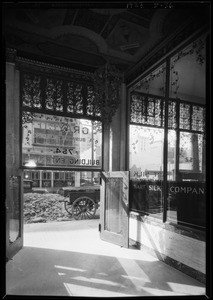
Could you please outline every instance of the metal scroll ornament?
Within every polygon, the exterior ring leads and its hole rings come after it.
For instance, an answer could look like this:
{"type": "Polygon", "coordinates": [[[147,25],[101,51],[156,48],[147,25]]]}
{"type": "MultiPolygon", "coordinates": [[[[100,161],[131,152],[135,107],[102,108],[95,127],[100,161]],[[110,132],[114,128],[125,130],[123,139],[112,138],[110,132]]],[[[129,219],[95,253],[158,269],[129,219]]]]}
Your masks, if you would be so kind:
{"type": "Polygon", "coordinates": [[[100,111],[101,117],[101,121],[105,124],[111,123],[112,119],[116,112],[120,103],[119,89],[122,82],[122,78],[120,72],[113,66],[108,63],[106,65],[98,69],[94,74],[94,85],[95,101],[95,105],[98,111],[100,111]]]}

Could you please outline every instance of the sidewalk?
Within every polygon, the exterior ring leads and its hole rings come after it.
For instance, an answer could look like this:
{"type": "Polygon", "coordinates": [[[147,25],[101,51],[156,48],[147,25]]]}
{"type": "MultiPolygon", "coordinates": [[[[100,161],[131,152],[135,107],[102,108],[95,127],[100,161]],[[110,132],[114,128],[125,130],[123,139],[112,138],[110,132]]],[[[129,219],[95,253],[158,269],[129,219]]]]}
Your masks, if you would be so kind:
{"type": "Polygon", "coordinates": [[[187,295],[205,295],[205,286],[192,278],[158,260],[154,257],[140,250],[132,249],[126,249],[100,240],[98,229],[99,219],[88,220],[46,223],[28,224],[24,225],[24,247],[20,252],[16,254],[12,260],[7,263],[7,274],[6,278],[7,288],[7,295],[63,296],[113,297],[136,296],[164,296],[187,295]]]}

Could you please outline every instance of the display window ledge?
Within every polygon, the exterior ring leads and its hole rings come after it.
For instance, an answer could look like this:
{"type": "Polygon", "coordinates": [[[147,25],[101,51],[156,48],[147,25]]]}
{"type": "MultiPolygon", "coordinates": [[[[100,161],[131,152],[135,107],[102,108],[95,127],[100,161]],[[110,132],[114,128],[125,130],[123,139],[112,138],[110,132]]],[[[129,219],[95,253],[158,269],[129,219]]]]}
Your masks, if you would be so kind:
{"type": "Polygon", "coordinates": [[[138,221],[153,225],[154,226],[160,227],[169,231],[175,232],[175,233],[189,237],[197,240],[206,242],[206,231],[177,224],[172,223],[167,221],[168,222],[164,222],[160,219],[156,218],[153,217],[140,212],[130,211],[129,217],[138,221]]]}

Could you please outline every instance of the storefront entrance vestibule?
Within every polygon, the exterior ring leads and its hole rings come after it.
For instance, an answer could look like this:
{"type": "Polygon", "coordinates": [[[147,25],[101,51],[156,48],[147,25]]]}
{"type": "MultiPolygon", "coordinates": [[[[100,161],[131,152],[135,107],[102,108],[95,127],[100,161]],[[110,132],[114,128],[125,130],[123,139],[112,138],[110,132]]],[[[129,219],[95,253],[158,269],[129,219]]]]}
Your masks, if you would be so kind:
{"type": "MultiPolygon", "coordinates": [[[[205,274],[205,255],[203,245],[206,241],[202,234],[205,230],[205,92],[205,81],[197,79],[205,77],[205,60],[199,63],[196,59],[196,51],[192,52],[193,43],[177,52],[172,54],[129,87],[128,105],[128,114],[126,114],[125,83],[121,88],[121,105],[110,127],[96,133],[90,129],[99,122],[99,112],[93,109],[93,92],[91,83],[84,79],[85,74],[78,73],[85,84],[75,81],[69,81],[67,76],[50,75],[50,71],[43,73],[39,71],[39,66],[35,64],[33,73],[31,65],[27,65],[23,60],[19,59],[19,69],[15,69],[15,62],[7,62],[8,85],[7,90],[7,140],[8,182],[7,189],[9,197],[7,232],[9,237],[7,246],[9,258],[23,246],[23,170],[29,170],[26,164],[32,159],[43,171],[78,171],[103,172],[102,183],[105,188],[101,199],[117,199],[126,194],[123,207],[127,208],[124,215],[125,237],[154,251],[157,249],[161,254],[183,266],[188,266],[192,272],[200,275],[205,274]],[[195,242],[201,262],[190,260],[191,253],[189,249],[195,242]],[[104,139],[101,145],[98,135],[103,131],[104,139]],[[123,175],[110,173],[110,171],[124,171],[123,175]],[[154,247],[150,240],[152,235],[156,238],[154,247]],[[16,142],[12,145],[11,138],[14,133],[16,142]],[[126,170],[130,171],[130,182],[127,178],[126,170]],[[175,252],[170,240],[177,246],[175,252]],[[181,255],[181,246],[186,250],[181,255]],[[140,226],[141,236],[137,233],[140,226]],[[80,150],[73,143],[74,139],[80,150]],[[130,193],[126,193],[128,189],[128,181],[130,193]],[[186,244],[185,237],[189,237],[186,244]],[[128,195],[130,200],[128,205],[128,195]]],[[[121,230],[122,220],[115,217],[119,215],[119,203],[105,201],[103,208],[103,217],[109,224],[102,224],[100,229],[119,234],[121,230]],[[108,216],[110,209],[117,214],[108,216]]],[[[197,39],[198,49],[206,50],[199,46],[203,39],[197,39]]],[[[55,175],[55,181],[60,179],[60,175],[55,175]]],[[[51,179],[43,178],[47,182],[49,179],[51,186],[51,179]]],[[[111,236],[111,242],[115,237],[111,236]]]]}

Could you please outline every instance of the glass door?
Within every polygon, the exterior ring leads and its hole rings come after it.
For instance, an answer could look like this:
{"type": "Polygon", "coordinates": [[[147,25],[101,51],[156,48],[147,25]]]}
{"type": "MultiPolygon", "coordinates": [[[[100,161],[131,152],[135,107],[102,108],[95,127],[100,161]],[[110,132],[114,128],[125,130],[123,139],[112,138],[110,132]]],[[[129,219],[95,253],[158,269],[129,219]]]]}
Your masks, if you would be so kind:
{"type": "Polygon", "coordinates": [[[124,247],[128,248],[128,228],[129,206],[129,172],[125,171],[118,171],[114,172],[102,172],[101,198],[100,211],[101,226],[100,231],[100,235],[101,239],[124,247]]]}
{"type": "Polygon", "coordinates": [[[6,256],[7,254],[7,259],[11,259],[23,246],[23,239],[22,212],[21,189],[21,176],[10,176],[9,179],[9,183],[7,187],[7,199],[6,203],[7,215],[6,213],[7,218],[6,227],[7,231],[6,232],[7,236],[6,241],[7,246],[6,249],[7,249],[6,256]]]}

